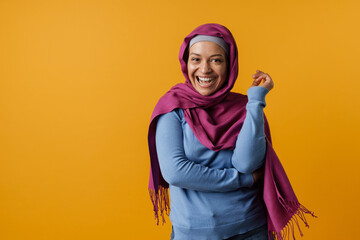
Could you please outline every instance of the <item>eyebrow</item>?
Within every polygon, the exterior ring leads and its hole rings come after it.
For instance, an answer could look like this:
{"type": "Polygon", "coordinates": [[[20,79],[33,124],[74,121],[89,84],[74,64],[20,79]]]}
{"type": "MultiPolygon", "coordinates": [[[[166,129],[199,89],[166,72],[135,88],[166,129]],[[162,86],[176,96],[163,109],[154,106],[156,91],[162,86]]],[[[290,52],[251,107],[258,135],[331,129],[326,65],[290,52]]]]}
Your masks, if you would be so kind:
{"type": "MultiPolygon", "coordinates": [[[[224,57],[222,54],[214,54],[209,57],[212,57],[219,56],[224,57]]],[[[194,55],[201,56],[201,55],[196,53],[192,53],[189,55],[194,55]]]]}

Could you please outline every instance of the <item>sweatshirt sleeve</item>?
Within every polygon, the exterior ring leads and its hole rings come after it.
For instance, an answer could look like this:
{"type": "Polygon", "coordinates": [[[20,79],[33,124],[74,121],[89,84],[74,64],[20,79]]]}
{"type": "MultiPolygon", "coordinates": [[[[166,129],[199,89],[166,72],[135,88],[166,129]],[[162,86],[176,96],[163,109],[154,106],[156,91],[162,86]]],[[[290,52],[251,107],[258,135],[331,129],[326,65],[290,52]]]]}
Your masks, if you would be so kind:
{"type": "Polygon", "coordinates": [[[232,164],[239,172],[244,173],[251,173],[263,165],[266,152],[266,140],[264,130],[264,115],[263,110],[266,105],[265,100],[265,96],[269,91],[265,88],[257,86],[258,87],[252,87],[247,91],[248,97],[248,102],[246,106],[247,113],[241,130],[237,138],[236,144],[232,158],[232,164]]]}
{"type": "Polygon", "coordinates": [[[224,192],[233,191],[243,187],[248,187],[252,186],[253,182],[252,174],[243,174],[238,172],[235,168],[221,169],[210,168],[187,159],[185,154],[183,140],[183,132],[180,118],[174,111],[163,115],[158,119],[156,133],[156,145],[159,163],[161,172],[165,180],[170,184],[179,187],[198,191],[209,192],[224,192]]]}

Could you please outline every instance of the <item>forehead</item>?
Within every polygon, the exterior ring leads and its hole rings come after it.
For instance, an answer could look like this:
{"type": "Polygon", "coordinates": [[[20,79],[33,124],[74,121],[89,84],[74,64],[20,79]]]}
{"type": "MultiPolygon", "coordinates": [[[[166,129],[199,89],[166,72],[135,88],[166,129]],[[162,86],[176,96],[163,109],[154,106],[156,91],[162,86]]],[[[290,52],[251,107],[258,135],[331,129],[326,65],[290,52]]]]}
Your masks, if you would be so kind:
{"type": "Polygon", "coordinates": [[[189,50],[189,53],[192,54],[192,53],[202,55],[207,55],[220,54],[224,56],[225,58],[225,52],[223,48],[219,45],[214,42],[208,41],[201,41],[192,45],[189,50]]]}

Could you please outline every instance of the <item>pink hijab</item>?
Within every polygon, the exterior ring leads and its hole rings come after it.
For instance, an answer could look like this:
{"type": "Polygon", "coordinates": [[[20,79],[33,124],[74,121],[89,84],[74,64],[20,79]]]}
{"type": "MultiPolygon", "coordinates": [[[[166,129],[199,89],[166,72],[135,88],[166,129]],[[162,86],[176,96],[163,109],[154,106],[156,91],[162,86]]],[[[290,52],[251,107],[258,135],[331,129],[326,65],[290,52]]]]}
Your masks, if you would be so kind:
{"type": "MultiPolygon", "coordinates": [[[[163,179],[158,162],[155,140],[156,125],[158,117],[177,108],[183,109],[185,119],[199,141],[208,148],[214,151],[226,149],[234,149],[235,143],[244,121],[246,113],[247,96],[229,91],[233,88],[238,74],[238,55],[236,43],[230,31],[224,26],[217,24],[204,24],[193,30],[185,39],[180,49],[179,58],[183,74],[185,78],[185,83],[180,83],[174,86],[164,95],[160,99],[155,107],[151,118],[148,135],[148,140],[151,165],[149,183],[149,191],[158,225],[160,213],[164,224],[164,211],[168,214],[170,209],[168,191],[168,183],[163,179]],[[195,35],[207,35],[223,38],[229,47],[228,61],[229,65],[227,82],[216,92],[209,96],[203,96],[194,89],[188,77],[187,68],[187,55],[189,42],[195,35]]],[[[283,168],[277,156],[272,147],[269,127],[265,117],[265,132],[267,140],[267,149],[265,163],[264,186],[264,199],[267,209],[267,217],[269,234],[279,239],[288,238],[291,229],[293,233],[293,221],[299,227],[296,216],[300,218],[308,227],[304,213],[314,215],[299,203],[283,168]]]]}

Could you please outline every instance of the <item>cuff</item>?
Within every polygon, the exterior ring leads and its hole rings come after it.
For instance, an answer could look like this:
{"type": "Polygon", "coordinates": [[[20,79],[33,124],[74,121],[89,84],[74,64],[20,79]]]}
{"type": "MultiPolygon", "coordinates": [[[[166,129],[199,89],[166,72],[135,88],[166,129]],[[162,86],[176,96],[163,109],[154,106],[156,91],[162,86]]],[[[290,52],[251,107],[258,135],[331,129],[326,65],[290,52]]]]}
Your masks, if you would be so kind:
{"type": "Polygon", "coordinates": [[[263,102],[265,103],[265,97],[268,92],[270,91],[266,89],[266,88],[258,86],[254,87],[252,87],[248,89],[247,94],[250,102],[251,101],[253,100],[263,102]]]}
{"type": "Polygon", "coordinates": [[[239,175],[240,183],[241,187],[251,187],[253,185],[254,181],[252,174],[253,173],[247,174],[239,173],[239,175]]]}

